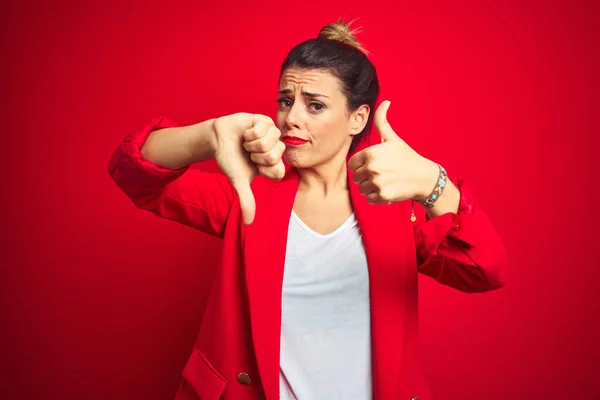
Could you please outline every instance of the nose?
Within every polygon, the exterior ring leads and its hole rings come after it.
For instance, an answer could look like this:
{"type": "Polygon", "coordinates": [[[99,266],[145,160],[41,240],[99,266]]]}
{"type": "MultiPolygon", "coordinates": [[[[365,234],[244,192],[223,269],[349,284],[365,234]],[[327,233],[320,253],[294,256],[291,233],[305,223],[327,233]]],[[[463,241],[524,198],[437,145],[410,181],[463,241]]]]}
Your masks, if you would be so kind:
{"type": "Polygon", "coordinates": [[[300,129],[302,106],[299,102],[295,102],[289,110],[286,116],[285,120],[286,126],[290,129],[300,129]]]}

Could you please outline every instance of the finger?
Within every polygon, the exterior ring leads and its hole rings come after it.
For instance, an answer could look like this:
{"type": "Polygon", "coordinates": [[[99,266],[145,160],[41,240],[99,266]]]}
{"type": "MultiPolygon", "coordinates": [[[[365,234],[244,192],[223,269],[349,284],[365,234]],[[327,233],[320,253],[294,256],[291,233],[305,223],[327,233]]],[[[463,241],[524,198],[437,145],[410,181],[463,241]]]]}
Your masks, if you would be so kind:
{"type": "Polygon", "coordinates": [[[352,174],[352,179],[355,183],[360,184],[365,181],[371,177],[371,171],[366,167],[368,166],[364,165],[354,171],[353,176],[352,174]]]}
{"type": "Polygon", "coordinates": [[[274,180],[280,181],[285,175],[285,166],[281,160],[280,162],[273,166],[258,166],[258,170],[260,174],[274,180]]]}
{"type": "Polygon", "coordinates": [[[391,204],[390,200],[383,199],[379,193],[377,192],[372,192],[368,194],[367,193],[366,198],[368,203],[373,204],[391,204]]]}
{"type": "Polygon", "coordinates": [[[372,180],[368,180],[363,182],[359,185],[359,192],[364,195],[368,195],[372,193],[376,193],[380,192],[378,186],[374,184],[372,180]]]}
{"type": "Polygon", "coordinates": [[[374,116],[374,123],[380,135],[383,143],[384,142],[394,139],[398,137],[396,133],[393,130],[387,119],[387,113],[392,102],[386,100],[378,107],[374,116]]]}
{"type": "Polygon", "coordinates": [[[242,216],[245,224],[248,225],[252,223],[255,217],[256,205],[254,196],[250,186],[250,182],[248,181],[238,180],[240,181],[232,181],[232,185],[236,191],[239,197],[242,216]]]}
{"type": "Polygon", "coordinates": [[[348,169],[354,171],[356,170],[365,164],[367,157],[366,149],[355,154],[349,159],[348,164],[348,169]]]}
{"type": "Polygon", "coordinates": [[[246,141],[243,145],[246,151],[251,152],[263,153],[268,151],[272,149],[277,143],[281,135],[280,131],[277,127],[272,127],[267,130],[267,134],[260,138],[250,141],[246,141]]]}
{"type": "Polygon", "coordinates": [[[266,116],[262,115],[257,115],[253,124],[251,128],[244,131],[242,136],[245,142],[250,142],[254,140],[259,139],[266,135],[270,127],[276,127],[272,119],[266,116]]]}
{"type": "Polygon", "coordinates": [[[272,149],[264,153],[250,153],[250,158],[255,164],[265,166],[273,166],[279,163],[285,150],[285,144],[280,141],[272,149]]]}

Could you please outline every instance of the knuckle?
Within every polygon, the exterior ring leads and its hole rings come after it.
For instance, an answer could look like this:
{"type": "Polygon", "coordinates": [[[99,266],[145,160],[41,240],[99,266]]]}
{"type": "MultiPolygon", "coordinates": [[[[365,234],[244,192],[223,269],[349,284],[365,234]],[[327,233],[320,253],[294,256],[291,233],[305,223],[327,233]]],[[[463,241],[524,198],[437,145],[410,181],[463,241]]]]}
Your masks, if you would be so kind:
{"type": "Polygon", "coordinates": [[[270,172],[268,167],[260,165],[258,165],[258,170],[261,175],[266,176],[270,176],[270,172]]]}
{"type": "Polygon", "coordinates": [[[378,190],[382,189],[381,188],[380,184],[380,180],[378,176],[373,176],[370,180],[374,187],[378,190]]]}
{"type": "Polygon", "coordinates": [[[258,126],[263,128],[265,132],[274,125],[274,124],[273,120],[269,117],[264,115],[261,115],[256,121],[255,127],[256,126],[258,126]]]}
{"type": "Polygon", "coordinates": [[[373,157],[369,160],[368,165],[368,169],[371,173],[375,175],[378,174],[379,170],[380,162],[379,164],[378,160],[373,157]]]}
{"type": "Polygon", "coordinates": [[[282,141],[278,141],[278,143],[277,144],[281,154],[285,151],[286,147],[284,143],[282,141]]]}
{"type": "Polygon", "coordinates": [[[266,161],[269,165],[273,166],[277,164],[278,160],[278,155],[272,152],[268,152],[266,156],[266,161]]]}
{"type": "Polygon", "coordinates": [[[284,170],[283,166],[276,168],[274,173],[274,177],[279,180],[283,178],[285,174],[285,170],[284,170]]]}
{"type": "Polygon", "coordinates": [[[270,153],[255,153],[256,157],[256,162],[264,166],[271,166],[273,165],[272,156],[270,153]]]}
{"type": "Polygon", "coordinates": [[[253,130],[254,140],[262,138],[266,135],[265,134],[264,130],[259,127],[255,127],[253,130]]]}
{"type": "Polygon", "coordinates": [[[268,150],[267,145],[264,140],[260,140],[256,142],[256,151],[259,152],[265,152],[268,150]]]}
{"type": "Polygon", "coordinates": [[[244,134],[243,136],[246,141],[252,141],[256,139],[257,138],[256,133],[256,128],[253,127],[244,132],[244,134]]]}
{"type": "Polygon", "coordinates": [[[386,202],[390,201],[390,197],[388,191],[381,189],[379,191],[378,189],[378,194],[381,200],[386,202]]]}
{"type": "Polygon", "coordinates": [[[273,126],[269,128],[268,133],[271,135],[273,135],[279,138],[281,135],[281,131],[275,126],[273,126]]]}

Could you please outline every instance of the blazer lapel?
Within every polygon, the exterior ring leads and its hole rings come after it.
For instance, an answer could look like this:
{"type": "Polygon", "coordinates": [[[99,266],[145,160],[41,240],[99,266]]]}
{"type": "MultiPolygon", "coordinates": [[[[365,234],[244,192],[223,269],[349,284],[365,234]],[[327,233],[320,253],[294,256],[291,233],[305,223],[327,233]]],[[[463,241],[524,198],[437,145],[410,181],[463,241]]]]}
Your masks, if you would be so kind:
{"type": "Polygon", "coordinates": [[[409,270],[407,259],[402,241],[406,240],[402,228],[402,209],[399,204],[387,205],[373,205],[368,203],[365,196],[360,193],[358,186],[352,180],[352,171],[348,171],[348,179],[352,201],[361,232],[369,269],[370,287],[373,381],[374,400],[397,398],[402,357],[404,321],[406,309],[406,302],[407,286],[409,270]]]}
{"type": "MultiPolygon", "coordinates": [[[[351,179],[352,171],[348,170],[348,179],[351,199],[362,234],[369,270],[371,311],[372,355],[374,400],[395,398],[398,389],[402,356],[404,323],[406,308],[406,297],[410,281],[409,258],[404,249],[411,246],[402,246],[402,241],[407,239],[401,225],[401,207],[369,204],[351,179]]],[[[257,207],[254,223],[246,227],[244,243],[245,273],[248,294],[252,336],[260,377],[267,400],[278,400],[279,386],[281,316],[281,298],[289,221],[298,187],[298,177],[294,168],[290,168],[282,181],[266,183],[271,190],[254,190],[257,207]]]]}
{"type": "Polygon", "coordinates": [[[291,167],[282,181],[267,181],[260,190],[253,190],[257,205],[254,223],[246,227],[244,244],[245,274],[248,293],[251,327],[255,353],[262,385],[268,400],[279,400],[279,386],[281,314],[281,300],[287,238],[290,217],[298,186],[297,174],[291,167]]]}

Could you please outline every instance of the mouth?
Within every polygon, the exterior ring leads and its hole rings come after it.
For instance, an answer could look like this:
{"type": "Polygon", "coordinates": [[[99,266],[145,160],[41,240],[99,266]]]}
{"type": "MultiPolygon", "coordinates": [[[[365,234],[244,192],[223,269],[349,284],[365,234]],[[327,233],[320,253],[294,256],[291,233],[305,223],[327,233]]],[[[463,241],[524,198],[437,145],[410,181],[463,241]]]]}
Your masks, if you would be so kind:
{"type": "Polygon", "coordinates": [[[295,146],[300,146],[305,144],[309,142],[308,141],[297,137],[291,136],[286,136],[281,139],[286,145],[295,146]]]}

